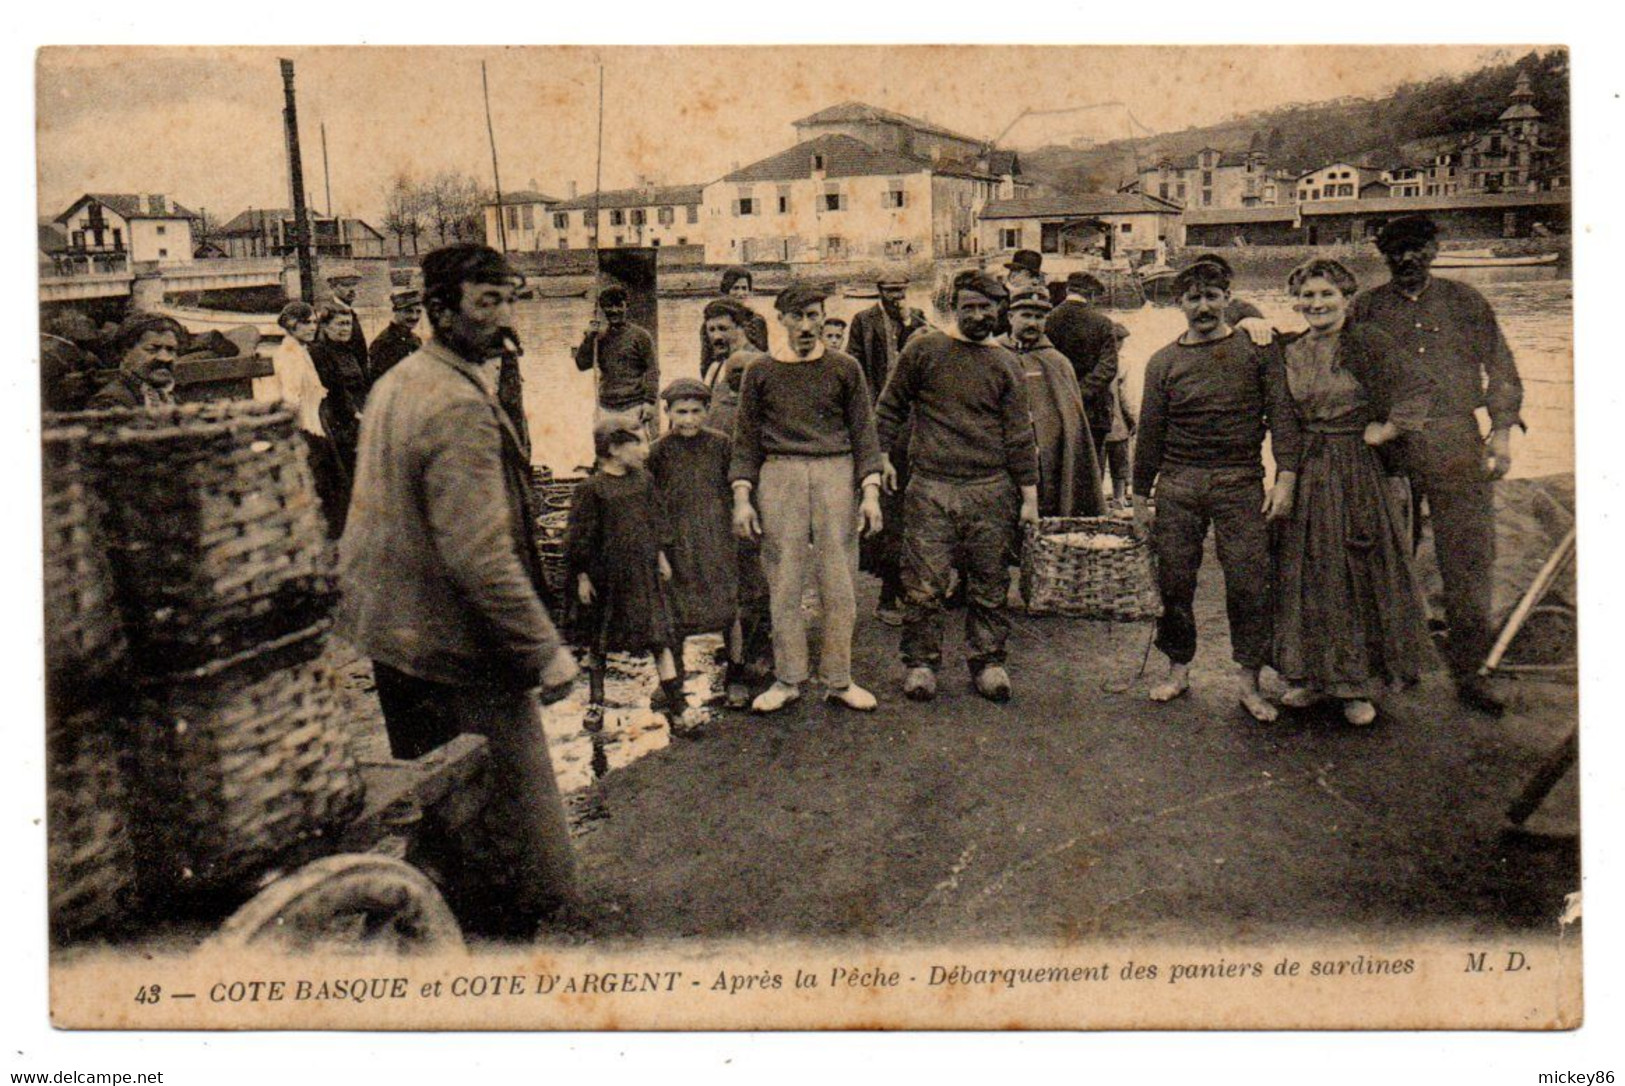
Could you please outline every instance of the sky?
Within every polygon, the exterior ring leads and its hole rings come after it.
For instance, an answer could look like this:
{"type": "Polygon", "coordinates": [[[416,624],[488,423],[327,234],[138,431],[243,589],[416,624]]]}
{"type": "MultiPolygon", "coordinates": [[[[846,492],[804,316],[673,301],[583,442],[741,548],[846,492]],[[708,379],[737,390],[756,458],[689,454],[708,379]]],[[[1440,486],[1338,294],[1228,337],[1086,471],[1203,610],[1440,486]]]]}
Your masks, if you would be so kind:
{"type": "Polygon", "coordinates": [[[629,187],[645,176],[661,183],[704,183],[792,144],[794,119],[852,98],[926,119],[972,136],[1028,147],[1078,138],[1108,140],[1149,131],[1172,131],[1286,103],[1383,94],[1401,82],[1470,71],[1518,47],[1167,47],[896,46],[688,47],[336,47],[246,48],[84,47],[44,49],[37,59],[38,213],[55,216],[85,191],[160,193],[222,221],[249,207],[288,206],[279,57],[294,59],[307,197],[326,211],[320,130],[325,123],[332,208],[378,224],[385,187],[402,170],[421,176],[454,169],[490,182],[491,161],[482,103],[480,61],[486,61],[503,191],[534,187],[564,197],[572,180],[583,194],[594,186],[599,63],[604,71],[603,187],[629,187]],[[1074,110],[1063,115],[1021,119],[1025,110],[1074,110]]]}

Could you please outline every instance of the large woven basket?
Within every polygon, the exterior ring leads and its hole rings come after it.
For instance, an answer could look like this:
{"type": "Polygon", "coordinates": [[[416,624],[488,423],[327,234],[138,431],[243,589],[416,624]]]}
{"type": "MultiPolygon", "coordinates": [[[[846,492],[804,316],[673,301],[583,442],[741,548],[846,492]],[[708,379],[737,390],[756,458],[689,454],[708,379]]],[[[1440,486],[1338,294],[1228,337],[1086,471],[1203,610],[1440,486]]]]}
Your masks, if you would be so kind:
{"type": "Polygon", "coordinates": [[[345,825],[361,808],[363,785],[342,724],[335,677],[318,655],[325,640],[325,624],[283,638],[248,653],[143,684],[129,717],[127,742],[133,758],[135,803],[141,845],[144,888],[149,897],[242,885],[289,848],[345,825]]]}
{"type": "Polygon", "coordinates": [[[48,689],[53,708],[65,711],[96,699],[97,686],[117,673],[125,657],[125,638],[116,602],[113,574],[108,561],[102,521],[103,511],[83,462],[90,431],[80,426],[48,429],[43,436],[43,520],[45,647],[48,689]]]}
{"type": "Polygon", "coordinates": [[[542,514],[549,512],[567,512],[572,505],[576,488],[585,480],[586,476],[573,476],[561,478],[551,479],[541,486],[541,501],[538,512],[542,514]]]}
{"type": "Polygon", "coordinates": [[[564,599],[567,571],[564,546],[569,514],[567,510],[558,510],[544,513],[538,517],[535,536],[545,582],[555,599],[564,599]]]}
{"type": "Polygon", "coordinates": [[[1021,566],[1021,591],[1029,612],[1114,621],[1136,621],[1159,616],[1161,608],[1149,543],[1137,537],[1131,525],[1112,517],[1075,518],[1043,518],[1036,528],[1027,527],[1021,566]],[[1100,538],[1124,541],[1120,546],[1098,550],[1079,543],[1100,538]]]}
{"type": "Polygon", "coordinates": [[[124,767],[110,727],[115,713],[97,705],[69,715],[47,711],[47,821],[50,925],[53,938],[62,941],[106,928],[133,907],[136,882],[135,854],[130,829],[124,767]]]}
{"type": "Polygon", "coordinates": [[[232,655],[317,622],[331,610],[334,596],[333,560],[303,442],[287,407],[235,402],[61,416],[91,430],[88,447],[97,487],[108,510],[106,521],[122,610],[134,654],[149,668],[169,671],[232,655]]]}

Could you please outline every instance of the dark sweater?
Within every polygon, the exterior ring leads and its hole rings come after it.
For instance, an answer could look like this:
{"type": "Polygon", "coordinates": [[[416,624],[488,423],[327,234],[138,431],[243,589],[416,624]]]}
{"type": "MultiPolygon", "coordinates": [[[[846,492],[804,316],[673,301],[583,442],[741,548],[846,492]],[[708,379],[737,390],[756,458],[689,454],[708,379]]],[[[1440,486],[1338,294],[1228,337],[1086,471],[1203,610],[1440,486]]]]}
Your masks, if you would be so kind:
{"type": "Polygon", "coordinates": [[[1134,457],[1134,491],[1148,495],[1160,470],[1167,465],[1207,467],[1262,467],[1261,446],[1268,427],[1278,471],[1296,471],[1301,448],[1300,431],[1278,346],[1259,348],[1243,333],[1233,332],[1221,340],[1188,345],[1177,341],[1154,353],[1147,366],[1134,457]]]}
{"type": "Polygon", "coordinates": [[[789,362],[765,357],[745,369],[736,420],[730,479],[757,482],[764,458],[772,455],[805,457],[854,456],[857,480],[880,471],[881,457],[869,391],[858,362],[842,352],[827,350],[817,360],[789,362]]]}
{"type": "Polygon", "coordinates": [[[584,372],[594,369],[596,337],[596,362],[600,375],[597,401],[606,410],[623,411],[645,404],[655,404],[658,399],[660,376],[652,337],[647,330],[631,322],[626,322],[617,329],[606,329],[599,338],[588,332],[573,355],[578,369],[584,372]]]}
{"type": "Polygon", "coordinates": [[[1052,311],[1045,323],[1045,333],[1052,343],[1072,364],[1082,396],[1087,404],[1094,402],[1109,402],[1109,389],[1118,369],[1118,343],[1113,322],[1103,314],[1081,302],[1069,299],[1052,311]]]}
{"type": "Polygon", "coordinates": [[[1013,354],[992,340],[976,343],[956,339],[936,330],[916,334],[903,350],[877,406],[878,432],[882,448],[892,448],[892,442],[913,423],[908,452],[911,473],[951,481],[983,480],[1006,472],[1018,486],[1037,485],[1038,465],[1033,422],[1023,374],[1013,354]]]}

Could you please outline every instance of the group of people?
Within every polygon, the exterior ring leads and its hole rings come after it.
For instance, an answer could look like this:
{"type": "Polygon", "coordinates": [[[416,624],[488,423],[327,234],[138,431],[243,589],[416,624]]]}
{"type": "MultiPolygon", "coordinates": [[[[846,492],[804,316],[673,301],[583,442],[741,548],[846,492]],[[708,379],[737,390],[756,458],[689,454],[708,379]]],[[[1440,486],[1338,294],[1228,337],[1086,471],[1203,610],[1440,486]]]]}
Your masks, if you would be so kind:
{"type": "MultiPolygon", "coordinates": [[[[881,618],[899,623],[905,698],[937,698],[949,593],[963,593],[969,689],[995,703],[1013,697],[1007,654],[1009,571],[1023,525],[1103,512],[1102,451],[1129,439],[1117,362],[1119,331],[1089,302],[1089,282],[1069,280],[1060,304],[1025,257],[1002,280],[979,268],[953,278],[950,327],[938,330],[906,302],[904,277],[881,276],[878,303],[854,317],[839,348],[827,338],[826,290],[797,282],[775,296],[776,344],[749,303],[749,271],[737,270],[704,312],[702,375],[661,384],[651,337],[627,319],[625,292],[606,288],[574,362],[596,373],[595,471],[577,487],[566,538],[568,600],[551,600],[537,548],[528,438],[501,394],[503,369],[516,355],[512,305],[524,278],[493,249],[457,244],[424,257],[422,294],[397,294],[396,357],[369,366],[362,404],[341,399],[314,346],[336,318],[289,307],[289,343],[304,345],[324,398],[355,407],[353,492],[340,548],[340,630],[372,662],[392,752],[413,758],[466,731],[490,740],[492,782],[478,828],[457,835],[425,825],[413,858],[441,872],[458,915],[472,932],[522,939],[577,900],[575,862],[538,708],[572,690],[579,668],[562,626],[589,652],[589,729],[602,726],[605,654],[615,649],[650,653],[660,676],[654,703],[690,727],[681,675],[683,638],[720,631],[727,647],[729,704],[772,714],[804,697],[813,666],[804,596],[815,583],[822,612],[816,668],[824,698],[860,713],[878,705],[851,670],[859,568],[881,578],[881,618]],[[770,642],[771,679],[750,680],[770,642]],[[413,343],[419,305],[433,335],[413,343]]],[[[1186,332],[1151,357],[1133,438],[1133,518],[1155,550],[1163,609],[1155,637],[1171,668],[1149,691],[1156,702],[1185,695],[1198,638],[1192,603],[1207,529],[1215,530],[1242,706],[1262,722],[1278,712],[1257,685],[1258,669],[1271,664],[1289,681],[1288,706],[1338,698],[1350,723],[1370,723],[1383,690],[1421,674],[1430,641],[1412,562],[1410,485],[1427,499],[1438,544],[1457,691],[1469,706],[1496,713],[1501,703],[1476,675],[1488,642],[1493,480],[1506,472],[1521,396],[1515,365],[1486,302],[1467,286],[1431,278],[1434,224],[1409,216],[1389,224],[1378,239],[1393,278],[1363,294],[1341,263],[1316,259],[1296,270],[1288,284],[1308,331],[1279,336],[1237,304],[1225,261],[1202,257],[1177,276],[1186,332]],[[1267,492],[1262,447],[1268,433],[1276,469],[1267,492]],[[1472,414],[1484,405],[1493,424],[1486,444],[1472,414]]]]}

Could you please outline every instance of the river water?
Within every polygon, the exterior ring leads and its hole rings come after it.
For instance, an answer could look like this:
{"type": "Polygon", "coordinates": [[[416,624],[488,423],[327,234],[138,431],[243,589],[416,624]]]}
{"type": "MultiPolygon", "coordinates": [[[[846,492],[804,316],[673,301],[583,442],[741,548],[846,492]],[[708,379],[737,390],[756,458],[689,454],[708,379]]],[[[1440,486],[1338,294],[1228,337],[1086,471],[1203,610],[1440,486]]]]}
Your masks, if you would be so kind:
{"type": "MultiPolygon", "coordinates": [[[[1530,431],[1514,436],[1514,475],[1527,477],[1574,470],[1572,319],[1572,281],[1563,280],[1477,284],[1494,307],[1516,358],[1526,387],[1524,416],[1530,431]]],[[[523,368],[526,406],[535,446],[535,461],[568,474],[591,461],[592,375],[575,370],[570,354],[582,335],[591,311],[586,299],[537,299],[520,303],[516,321],[526,347],[523,368]]],[[[698,376],[700,323],[706,298],[666,298],[660,300],[659,341],[663,383],[680,376],[698,376]]],[[[1111,316],[1131,330],[1122,352],[1129,403],[1138,404],[1141,378],[1148,357],[1183,331],[1183,319],[1177,308],[1146,307],[1131,311],[1113,311],[1111,316]]],[[[1285,292],[1243,292],[1279,328],[1292,331],[1303,327],[1285,292]]],[[[847,319],[873,301],[835,297],[827,303],[830,314],[847,319]]],[[[933,312],[927,288],[916,288],[910,300],[941,327],[951,318],[933,312]]],[[[771,318],[770,302],[758,297],[753,306],[771,318]]],[[[770,331],[776,336],[779,328],[770,320],[770,331]]]]}

